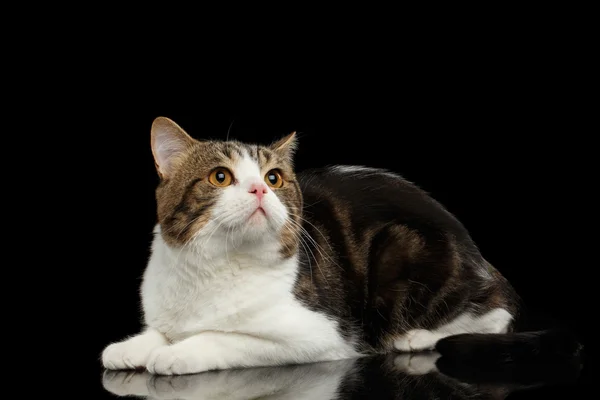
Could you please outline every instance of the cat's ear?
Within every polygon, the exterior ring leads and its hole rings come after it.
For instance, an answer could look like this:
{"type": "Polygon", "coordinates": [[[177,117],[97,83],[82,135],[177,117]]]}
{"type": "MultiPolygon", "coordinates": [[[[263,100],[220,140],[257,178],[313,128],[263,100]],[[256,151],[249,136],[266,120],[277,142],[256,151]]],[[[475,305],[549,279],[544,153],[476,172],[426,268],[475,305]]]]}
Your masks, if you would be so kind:
{"type": "Polygon", "coordinates": [[[196,141],[186,133],[182,128],[169,118],[163,117],[157,117],[153,122],[151,129],[151,146],[157,171],[160,177],[164,179],[170,177],[173,173],[178,162],[185,153],[193,144],[196,141]]]}
{"type": "Polygon", "coordinates": [[[296,132],[294,131],[288,135],[278,140],[270,145],[270,149],[272,150],[280,156],[290,162],[292,161],[294,154],[297,149],[297,143],[296,132]]]}

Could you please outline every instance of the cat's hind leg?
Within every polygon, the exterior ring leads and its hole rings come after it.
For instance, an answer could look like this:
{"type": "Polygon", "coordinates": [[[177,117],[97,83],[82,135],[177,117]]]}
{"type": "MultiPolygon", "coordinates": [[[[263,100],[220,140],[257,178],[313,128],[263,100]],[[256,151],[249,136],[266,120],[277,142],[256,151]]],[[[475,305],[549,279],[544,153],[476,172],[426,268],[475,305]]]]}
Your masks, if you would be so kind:
{"type": "Polygon", "coordinates": [[[423,329],[413,329],[403,335],[394,342],[394,346],[398,351],[409,352],[427,350],[432,350],[437,342],[444,337],[442,333],[423,329]]]}
{"type": "Polygon", "coordinates": [[[141,369],[145,367],[151,352],[157,348],[168,344],[166,337],[155,329],[149,328],[143,332],[120,342],[114,343],[107,346],[102,353],[102,360],[103,366],[107,369],[114,370],[141,369]]]}
{"type": "Polygon", "coordinates": [[[469,312],[462,314],[450,322],[439,327],[433,330],[417,329],[410,330],[395,340],[394,345],[395,349],[404,352],[426,351],[434,349],[437,342],[442,339],[449,336],[465,333],[504,333],[513,317],[509,312],[501,308],[496,308],[486,313],[478,316],[469,312]]]}

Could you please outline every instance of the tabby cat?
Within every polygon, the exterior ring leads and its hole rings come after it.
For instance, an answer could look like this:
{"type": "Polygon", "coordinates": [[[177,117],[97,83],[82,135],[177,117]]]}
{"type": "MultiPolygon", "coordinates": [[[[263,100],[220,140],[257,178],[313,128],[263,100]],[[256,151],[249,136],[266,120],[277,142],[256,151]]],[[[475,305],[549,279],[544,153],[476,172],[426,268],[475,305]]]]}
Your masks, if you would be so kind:
{"type": "Polygon", "coordinates": [[[493,344],[538,343],[545,333],[512,333],[521,301],[507,280],[483,258],[464,226],[448,211],[417,186],[388,171],[357,166],[337,166],[295,173],[293,163],[297,140],[295,132],[267,146],[230,141],[196,140],[169,118],[158,117],[151,126],[151,147],[160,181],[156,191],[158,218],[149,262],[140,285],[145,327],[141,333],[106,347],[101,358],[106,369],[147,369],[151,374],[178,375],[218,369],[295,364],[342,359],[387,352],[449,351],[464,342],[493,344]]]}

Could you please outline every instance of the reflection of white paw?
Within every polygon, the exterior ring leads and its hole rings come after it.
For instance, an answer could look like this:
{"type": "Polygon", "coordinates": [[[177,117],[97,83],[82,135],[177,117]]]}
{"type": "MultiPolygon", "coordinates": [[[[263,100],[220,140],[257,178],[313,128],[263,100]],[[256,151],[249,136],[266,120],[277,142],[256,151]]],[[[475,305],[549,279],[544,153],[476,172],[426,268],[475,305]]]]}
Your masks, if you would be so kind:
{"type": "Polygon", "coordinates": [[[103,364],[106,369],[117,370],[144,368],[151,350],[143,341],[133,338],[122,342],[112,344],[106,347],[102,355],[102,360],[103,364]]]}
{"type": "Polygon", "coordinates": [[[203,399],[193,392],[195,388],[194,384],[197,379],[197,375],[172,375],[168,376],[164,375],[151,375],[151,378],[147,382],[147,386],[149,395],[153,399],[199,399],[197,400],[203,399]]]}
{"type": "Polygon", "coordinates": [[[436,344],[439,339],[439,335],[427,330],[421,329],[415,329],[408,332],[395,341],[394,345],[397,350],[406,352],[428,350],[433,350],[436,344]]]}
{"type": "Polygon", "coordinates": [[[177,375],[197,373],[206,370],[201,360],[193,354],[195,353],[184,347],[175,346],[163,346],[156,349],[150,354],[146,367],[150,373],[160,375],[177,375]]]}
{"type": "Polygon", "coordinates": [[[401,354],[394,359],[394,364],[396,368],[410,375],[423,375],[437,371],[436,364],[437,359],[440,357],[439,353],[431,352],[432,353],[408,354],[401,354]]]}
{"type": "Polygon", "coordinates": [[[140,372],[126,371],[117,371],[105,370],[102,381],[103,387],[108,391],[119,396],[138,396],[142,397],[148,395],[147,383],[146,385],[149,374],[140,372]]]}

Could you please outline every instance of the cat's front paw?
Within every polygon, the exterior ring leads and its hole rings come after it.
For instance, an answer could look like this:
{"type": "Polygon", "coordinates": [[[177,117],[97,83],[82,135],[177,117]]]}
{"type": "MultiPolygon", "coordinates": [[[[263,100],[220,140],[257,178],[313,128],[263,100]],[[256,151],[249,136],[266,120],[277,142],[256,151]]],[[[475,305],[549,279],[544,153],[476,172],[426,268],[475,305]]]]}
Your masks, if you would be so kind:
{"type": "Polygon", "coordinates": [[[112,344],[106,347],[102,354],[102,361],[103,365],[106,369],[113,370],[143,369],[147,362],[151,350],[144,342],[137,340],[130,339],[125,341],[112,344]]]}
{"type": "Polygon", "coordinates": [[[160,375],[177,375],[190,374],[202,372],[207,370],[206,366],[194,351],[191,351],[183,346],[173,345],[157,348],[152,352],[146,365],[146,368],[150,373],[160,375]]]}

